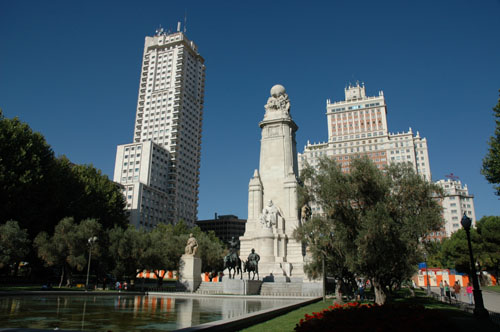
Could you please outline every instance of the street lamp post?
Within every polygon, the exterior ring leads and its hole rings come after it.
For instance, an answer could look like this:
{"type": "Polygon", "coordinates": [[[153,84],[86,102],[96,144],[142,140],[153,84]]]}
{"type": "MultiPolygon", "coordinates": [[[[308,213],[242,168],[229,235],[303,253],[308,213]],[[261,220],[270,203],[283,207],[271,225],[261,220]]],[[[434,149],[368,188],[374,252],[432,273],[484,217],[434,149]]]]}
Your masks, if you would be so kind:
{"type": "Polygon", "coordinates": [[[325,265],[325,255],[326,254],[322,253],[322,280],[323,286],[322,284],[323,292],[323,302],[326,302],[326,282],[325,265]]]}
{"type": "Polygon", "coordinates": [[[489,312],[485,309],[483,299],[478,280],[476,272],[475,263],[473,256],[471,241],[470,236],[470,231],[472,220],[464,213],[461,223],[463,227],[466,232],[469,251],[471,269],[472,273],[473,291],[475,305],[474,310],[474,315],[478,318],[489,319],[489,312]]]}
{"type": "Polygon", "coordinates": [[[91,257],[92,247],[95,242],[97,241],[97,237],[95,236],[88,239],[89,253],[88,267],[87,271],[86,286],[86,292],[88,289],[89,276],[91,257]]]}
{"type": "Polygon", "coordinates": [[[426,273],[427,289],[427,295],[430,295],[431,293],[430,285],[429,280],[428,268],[427,259],[427,254],[428,253],[424,252],[424,258],[426,269],[426,273]]]}

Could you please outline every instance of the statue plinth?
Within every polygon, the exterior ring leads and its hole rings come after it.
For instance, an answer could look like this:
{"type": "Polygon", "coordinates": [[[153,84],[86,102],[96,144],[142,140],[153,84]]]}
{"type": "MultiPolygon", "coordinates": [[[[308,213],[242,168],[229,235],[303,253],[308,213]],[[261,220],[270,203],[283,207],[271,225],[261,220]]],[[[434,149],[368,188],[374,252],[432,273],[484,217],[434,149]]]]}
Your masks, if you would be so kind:
{"type": "Polygon", "coordinates": [[[259,231],[257,236],[253,239],[257,241],[257,245],[261,258],[261,262],[275,262],[274,245],[274,236],[272,228],[263,227],[259,231]]]}
{"type": "Polygon", "coordinates": [[[179,281],[188,291],[193,292],[198,288],[202,281],[201,276],[201,269],[202,263],[201,259],[192,255],[185,254],[181,256],[179,269],[180,275],[179,281]]]}

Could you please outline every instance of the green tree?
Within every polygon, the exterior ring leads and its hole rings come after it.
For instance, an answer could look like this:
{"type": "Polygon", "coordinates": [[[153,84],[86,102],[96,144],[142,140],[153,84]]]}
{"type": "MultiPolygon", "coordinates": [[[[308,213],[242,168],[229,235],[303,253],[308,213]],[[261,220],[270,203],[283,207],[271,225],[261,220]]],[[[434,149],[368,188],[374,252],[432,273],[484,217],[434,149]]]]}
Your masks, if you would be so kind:
{"type": "MultiPolygon", "coordinates": [[[[423,242],[424,250],[427,254],[427,263],[430,268],[434,267],[437,268],[454,268],[453,263],[446,259],[443,255],[443,242],[439,241],[433,242],[435,241],[427,241],[423,242]]],[[[445,238],[443,241],[447,239],[445,238]]]]}
{"type": "Polygon", "coordinates": [[[485,267],[493,272],[496,280],[498,280],[500,267],[500,216],[483,216],[477,223],[477,232],[481,238],[481,249],[485,267]]]}
{"type": "Polygon", "coordinates": [[[213,231],[210,231],[206,233],[202,231],[199,227],[195,227],[190,230],[193,234],[197,240],[198,244],[197,254],[198,254],[202,261],[202,272],[218,272],[223,270],[223,259],[226,251],[224,245],[220,239],[218,239],[213,231]]]}
{"type": "Polygon", "coordinates": [[[74,189],[74,193],[71,208],[67,213],[72,216],[78,221],[86,219],[97,219],[105,229],[112,228],[115,226],[124,227],[128,224],[127,214],[125,208],[125,202],[124,197],[119,187],[99,170],[91,165],[72,165],[71,172],[74,177],[76,185],[74,189]]]}
{"type": "Polygon", "coordinates": [[[65,278],[70,285],[72,270],[82,271],[87,267],[89,252],[88,239],[95,236],[99,239],[92,247],[92,260],[98,261],[104,253],[105,247],[102,243],[105,242],[106,236],[102,229],[100,223],[92,219],[87,219],[78,224],[75,223],[73,218],[64,218],[59,222],[55,228],[54,235],[50,237],[46,232],[42,232],[34,239],[34,244],[37,249],[38,255],[48,266],[57,266],[61,268],[61,280],[59,286],[60,287],[65,278]]]}
{"type": "Polygon", "coordinates": [[[316,216],[295,230],[293,234],[295,239],[307,245],[308,250],[312,256],[312,260],[305,265],[304,270],[309,278],[316,279],[322,276],[323,268],[323,258],[325,261],[325,274],[336,279],[335,292],[337,301],[342,301],[341,290],[345,286],[352,288],[355,284],[355,275],[350,271],[346,261],[346,253],[344,249],[340,244],[339,241],[335,241],[333,223],[326,218],[321,218],[316,216]]]}
{"type": "MultiPolygon", "coordinates": [[[[190,228],[182,221],[181,221],[175,225],[169,224],[160,224],[150,232],[147,233],[133,229],[128,229],[122,233],[118,230],[112,230],[116,233],[110,236],[112,243],[116,243],[116,239],[121,236],[124,238],[119,244],[128,250],[132,250],[128,256],[124,253],[125,260],[128,257],[130,265],[127,265],[131,272],[134,265],[138,269],[147,269],[154,273],[157,279],[159,287],[162,283],[162,276],[160,270],[168,271],[179,270],[180,266],[180,259],[184,252],[187,241],[191,232],[196,239],[198,244],[197,255],[202,261],[202,272],[216,272],[222,270],[223,266],[224,247],[221,241],[216,237],[214,232],[205,233],[198,227],[190,228]]],[[[125,265],[118,259],[117,266],[125,265]]],[[[118,247],[112,246],[115,255],[118,247]]]]}
{"type": "Polygon", "coordinates": [[[50,196],[50,172],[54,165],[54,155],[52,150],[40,133],[32,131],[30,127],[16,118],[6,119],[0,109],[0,211],[2,211],[2,222],[9,220],[17,220],[22,228],[29,229],[32,234],[36,234],[46,226],[48,212],[50,205],[46,198],[50,196]]]}
{"type": "Polygon", "coordinates": [[[16,276],[19,264],[23,259],[25,259],[30,249],[30,242],[28,238],[28,234],[26,229],[21,229],[17,221],[7,221],[6,223],[0,226],[0,269],[7,267],[13,267],[12,270],[16,276]]]}
{"type": "Polygon", "coordinates": [[[352,274],[369,278],[375,290],[376,303],[381,304],[385,303],[387,294],[394,285],[400,284],[415,272],[417,264],[422,258],[420,240],[433,230],[438,230],[442,223],[440,206],[434,197],[439,192],[439,188],[421,178],[409,165],[400,164],[389,166],[383,173],[367,158],[356,159],[351,162],[349,174],[344,174],[339,166],[334,160],[322,158],[317,168],[307,166],[303,174],[303,181],[311,199],[321,206],[326,215],[325,218],[337,248],[341,248],[347,268],[352,274]]]}
{"type": "MultiPolygon", "coordinates": [[[[442,243],[442,254],[445,261],[449,262],[447,268],[455,268],[457,271],[466,273],[471,275],[470,263],[470,259],[466,233],[464,229],[459,229],[450,236],[450,238],[444,239],[442,243]]],[[[483,256],[481,238],[476,229],[471,228],[470,233],[472,247],[476,264],[480,264],[483,256]]]]}
{"type": "Polygon", "coordinates": [[[497,104],[493,109],[495,120],[496,125],[494,135],[490,137],[489,143],[489,149],[487,154],[483,160],[483,164],[481,172],[485,177],[488,182],[495,185],[496,195],[500,195],[500,128],[500,97],[497,104]]]}
{"type": "Polygon", "coordinates": [[[146,242],[146,248],[143,254],[142,262],[142,266],[155,274],[158,282],[158,285],[161,286],[163,281],[163,276],[159,274],[161,270],[168,271],[178,270],[180,258],[184,251],[187,235],[181,236],[175,234],[175,226],[168,224],[161,224],[154,228],[151,232],[147,233],[146,242]]]}
{"type": "Polygon", "coordinates": [[[136,279],[137,270],[143,270],[144,268],[143,262],[144,258],[144,254],[148,245],[148,234],[143,230],[138,230],[134,227],[130,225],[128,228],[115,227],[109,231],[109,241],[110,239],[109,253],[114,263],[113,274],[119,279],[131,278],[136,279]]]}
{"type": "Polygon", "coordinates": [[[64,156],[56,159],[52,150],[40,133],[33,132],[29,126],[16,118],[10,119],[5,118],[0,109],[0,209],[2,216],[0,223],[10,220],[17,220],[22,228],[28,229],[31,240],[42,231],[52,233],[57,222],[67,216],[73,216],[76,222],[91,218],[98,219],[105,228],[111,228],[115,225],[124,227],[127,223],[127,215],[125,211],[125,201],[120,189],[116,184],[91,165],[74,165],[64,156]]]}

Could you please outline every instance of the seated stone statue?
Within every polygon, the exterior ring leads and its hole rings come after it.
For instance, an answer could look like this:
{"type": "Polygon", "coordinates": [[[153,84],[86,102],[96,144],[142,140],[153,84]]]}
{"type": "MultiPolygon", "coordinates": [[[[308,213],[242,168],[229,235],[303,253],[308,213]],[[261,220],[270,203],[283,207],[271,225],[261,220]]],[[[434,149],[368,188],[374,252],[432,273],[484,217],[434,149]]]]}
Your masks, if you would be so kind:
{"type": "Polygon", "coordinates": [[[194,237],[192,233],[191,233],[186,245],[185,250],[185,254],[195,256],[197,251],[198,245],[197,241],[194,237]]]}
{"type": "Polygon", "coordinates": [[[311,209],[308,204],[304,204],[301,210],[301,221],[304,222],[308,221],[310,219],[311,215],[311,209]]]}
{"type": "Polygon", "coordinates": [[[282,216],[281,215],[278,209],[271,200],[269,200],[267,206],[264,207],[260,219],[260,221],[265,227],[270,228],[273,226],[277,224],[278,216],[282,216]]]}

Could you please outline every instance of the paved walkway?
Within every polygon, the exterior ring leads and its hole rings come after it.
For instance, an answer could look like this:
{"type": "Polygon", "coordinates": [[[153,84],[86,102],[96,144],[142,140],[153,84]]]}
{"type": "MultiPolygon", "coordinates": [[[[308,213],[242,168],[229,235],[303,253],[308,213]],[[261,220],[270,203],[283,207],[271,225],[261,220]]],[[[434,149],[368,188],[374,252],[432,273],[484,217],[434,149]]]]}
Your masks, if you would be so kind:
{"type": "MultiPolygon", "coordinates": [[[[500,313],[500,293],[490,291],[486,291],[482,290],[482,294],[485,308],[488,310],[495,312],[500,313]]],[[[465,303],[469,303],[469,300],[467,294],[466,294],[464,289],[462,287],[460,295],[458,298],[458,300],[465,303]]],[[[431,287],[432,292],[438,294],[439,296],[440,292],[440,291],[439,287],[431,287]]]]}

